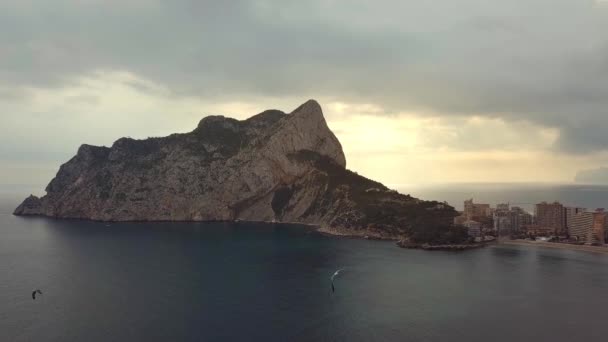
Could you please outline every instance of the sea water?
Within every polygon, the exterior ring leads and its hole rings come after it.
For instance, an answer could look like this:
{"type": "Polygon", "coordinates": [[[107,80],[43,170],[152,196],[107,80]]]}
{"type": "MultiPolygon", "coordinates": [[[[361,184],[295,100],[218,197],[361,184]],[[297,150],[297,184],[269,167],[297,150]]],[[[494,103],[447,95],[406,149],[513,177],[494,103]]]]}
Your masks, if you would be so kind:
{"type": "Polygon", "coordinates": [[[389,341],[599,341],[605,338],[608,279],[608,256],[583,252],[512,246],[498,246],[464,252],[430,252],[397,248],[394,243],[330,237],[315,233],[310,227],[276,224],[228,223],[108,223],[11,216],[17,198],[3,199],[0,203],[0,341],[389,341]],[[345,269],[335,280],[335,293],[331,292],[330,276],[339,268],[345,269]],[[32,300],[31,291],[41,289],[43,294],[32,300]]]}

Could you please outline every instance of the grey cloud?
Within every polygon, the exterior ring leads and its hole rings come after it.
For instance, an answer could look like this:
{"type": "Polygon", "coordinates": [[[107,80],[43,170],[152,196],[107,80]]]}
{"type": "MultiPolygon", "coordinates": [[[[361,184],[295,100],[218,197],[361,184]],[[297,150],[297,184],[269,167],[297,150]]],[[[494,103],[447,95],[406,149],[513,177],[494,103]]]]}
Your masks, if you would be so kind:
{"type": "Polygon", "coordinates": [[[63,0],[50,2],[4,2],[0,6],[0,81],[15,86],[56,86],[69,81],[71,77],[102,69],[128,70],[165,86],[175,93],[206,98],[235,100],[245,96],[288,96],[333,98],[345,101],[378,103],[391,111],[426,109],[440,115],[483,115],[501,117],[507,120],[529,120],[541,125],[559,128],[562,134],[555,147],[566,152],[590,152],[608,149],[608,136],[601,131],[608,121],[608,8],[600,8],[591,0],[522,0],[500,1],[475,0],[429,1],[345,1],[196,1],[136,2],[100,1],[80,2],[63,0]]]}
{"type": "Polygon", "coordinates": [[[7,101],[23,100],[27,98],[27,93],[23,89],[17,88],[1,88],[0,86],[0,100],[9,100],[7,101]]]}
{"type": "Polygon", "coordinates": [[[70,96],[66,98],[66,102],[78,104],[83,104],[94,105],[98,103],[99,103],[99,98],[96,96],[90,95],[82,95],[78,96],[70,96]]]}

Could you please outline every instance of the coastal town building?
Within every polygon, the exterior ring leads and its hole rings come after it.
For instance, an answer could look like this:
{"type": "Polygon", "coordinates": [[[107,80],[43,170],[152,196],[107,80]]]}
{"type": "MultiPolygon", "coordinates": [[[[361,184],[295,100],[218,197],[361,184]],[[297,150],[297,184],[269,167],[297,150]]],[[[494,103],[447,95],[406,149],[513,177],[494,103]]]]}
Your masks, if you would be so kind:
{"type": "Polygon", "coordinates": [[[496,209],[496,211],[500,211],[507,212],[510,210],[510,204],[508,203],[504,203],[506,204],[497,204],[496,209]]]}
{"type": "Polygon", "coordinates": [[[605,233],[608,228],[608,214],[602,209],[598,209],[594,214],[594,218],[591,236],[588,240],[588,243],[597,244],[601,245],[605,244],[605,233]]]}
{"type": "Polygon", "coordinates": [[[577,214],[582,213],[587,211],[587,209],[586,208],[576,207],[565,207],[564,209],[565,221],[566,231],[567,231],[569,235],[573,235],[570,232],[571,228],[573,225],[574,218],[577,214]]]}
{"type": "Polygon", "coordinates": [[[469,236],[476,238],[481,237],[482,233],[482,227],[481,223],[475,221],[469,220],[463,223],[463,225],[467,228],[468,228],[468,232],[469,236]]]}
{"type": "Polygon", "coordinates": [[[554,232],[553,228],[542,227],[536,224],[532,224],[525,227],[525,231],[528,235],[539,236],[548,236],[553,234],[554,232]]]}
{"type": "Polygon", "coordinates": [[[494,216],[494,229],[498,236],[508,236],[512,234],[512,228],[510,219],[506,216],[502,216],[498,215],[500,216],[494,216]]]}
{"type": "Polygon", "coordinates": [[[510,221],[511,227],[513,233],[520,233],[525,230],[525,227],[532,224],[534,220],[532,215],[527,212],[521,207],[511,207],[508,216],[510,221]]]}
{"type": "Polygon", "coordinates": [[[605,238],[605,233],[608,227],[608,213],[602,210],[597,210],[594,212],[582,212],[575,215],[572,220],[572,224],[569,230],[570,237],[580,242],[583,242],[587,244],[604,244],[605,238]]]}
{"type": "Polygon", "coordinates": [[[564,208],[562,204],[558,202],[551,203],[544,202],[537,204],[535,206],[536,225],[542,230],[550,231],[558,235],[566,233],[566,227],[564,215],[564,208]]]}
{"type": "Polygon", "coordinates": [[[512,227],[511,220],[509,216],[510,206],[509,204],[498,204],[496,208],[493,212],[494,231],[496,232],[498,236],[506,236],[511,235],[512,227]]]}
{"type": "Polygon", "coordinates": [[[472,198],[468,200],[465,200],[464,205],[464,216],[469,220],[474,220],[481,217],[491,217],[491,208],[489,204],[482,204],[474,203],[472,198]]]}
{"type": "Polygon", "coordinates": [[[508,204],[498,204],[493,213],[494,229],[500,236],[512,235],[522,233],[527,227],[533,223],[533,216],[520,207],[512,207],[508,204]]]}
{"type": "Polygon", "coordinates": [[[569,229],[569,234],[571,238],[577,241],[582,242],[587,242],[587,238],[588,238],[593,226],[594,216],[592,212],[579,212],[571,219],[571,223],[569,229]]]}
{"type": "Polygon", "coordinates": [[[608,213],[600,208],[594,212],[589,212],[580,207],[565,207],[559,202],[550,203],[546,202],[535,204],[535,216],[520,207],[512,206],[508,203],[499,203],[494,209],[488,204],[474,203],[473,199],[464,200],[464,210],[454,219],[454,223],[468,228],[469,236],[477,238],[485,236],[508,237],[527,235],[532,236],[550,236],[559,235],[562,239],[566,239],[568,234],[574,240],[589,244],[604,244],[604,241],[608,241],[608,213]]]}

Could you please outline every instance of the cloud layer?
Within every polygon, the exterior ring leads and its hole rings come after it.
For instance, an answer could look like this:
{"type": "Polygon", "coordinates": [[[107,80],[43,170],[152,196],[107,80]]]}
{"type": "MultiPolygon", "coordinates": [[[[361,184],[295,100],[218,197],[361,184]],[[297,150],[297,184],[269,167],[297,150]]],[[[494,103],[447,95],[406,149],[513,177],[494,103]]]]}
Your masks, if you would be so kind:
{"type": "MultiPolygon", "coordinates": [[[[208,1],[183,0],[167,1],[62,0],[52,1],[10,0],[0,3],[0,121],[14,132],[0,157],[17,159],[35,155],[36,138],[27,134],[27,122],[43,120],[65,128],[64,138],[50,143],[52,151],[65,151],[66,139],[82,139],[76,131],[97,119],[106,125],[98,140],[146,127],[153,136],[160,127],[180,129],[211,109],[260,109],[272,103],[287,110],[308,98],[316,98],[326,104],[346,104],[355,112],[331,111],[334,123],[363,117],[421,123],[436,122],[435,130],[416,141],[417,151],[443,147],[460,152],[519,149],[531,153],[546,153],[545,158],[579,158],[579,154],[604,156],[608,149],[608,37],[608,5],[592,0],[522,0],[500,1],[474,0],[429,1],[416,0],[208,1]],[[137,119],[122,118],[120,129],[108,123],[123,114],[137,119]],[[111,96],[99,87],[119,92],[111,96]]],[[[385,143],[390,150],[401,143],[385,143]]],[[[348,129],[346,124],[335,129],[348,129]]]]}

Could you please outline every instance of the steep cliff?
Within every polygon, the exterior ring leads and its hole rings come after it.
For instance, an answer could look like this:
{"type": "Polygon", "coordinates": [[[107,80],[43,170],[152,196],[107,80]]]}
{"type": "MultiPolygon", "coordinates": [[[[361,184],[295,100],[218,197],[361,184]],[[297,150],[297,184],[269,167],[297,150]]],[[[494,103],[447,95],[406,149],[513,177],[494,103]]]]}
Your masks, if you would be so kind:
{"type": "Polygon", "coordinates": [[[110,148],[82,145],[75,157],[63,165],[46,189],[47,194],[41,198],[30,196],[15,210],[15,215],[42,215],[51,217],[117,221],[185,221],[237,220],[299,222],[319,225],[334,233],[393,237],[406,234],[413,225],[448,224],[455,214],[453,208],[437,202],[422,201],[390,190],[381,184],[365,178],[345,169],[346,161],[340,143],[328,127],[319,104],[311,99],[289,114],[274,110],[266,111],[242,121],[220,116],[205,117],[193,132],[143,140],[123,138],[116,141],[110,148]]]}

